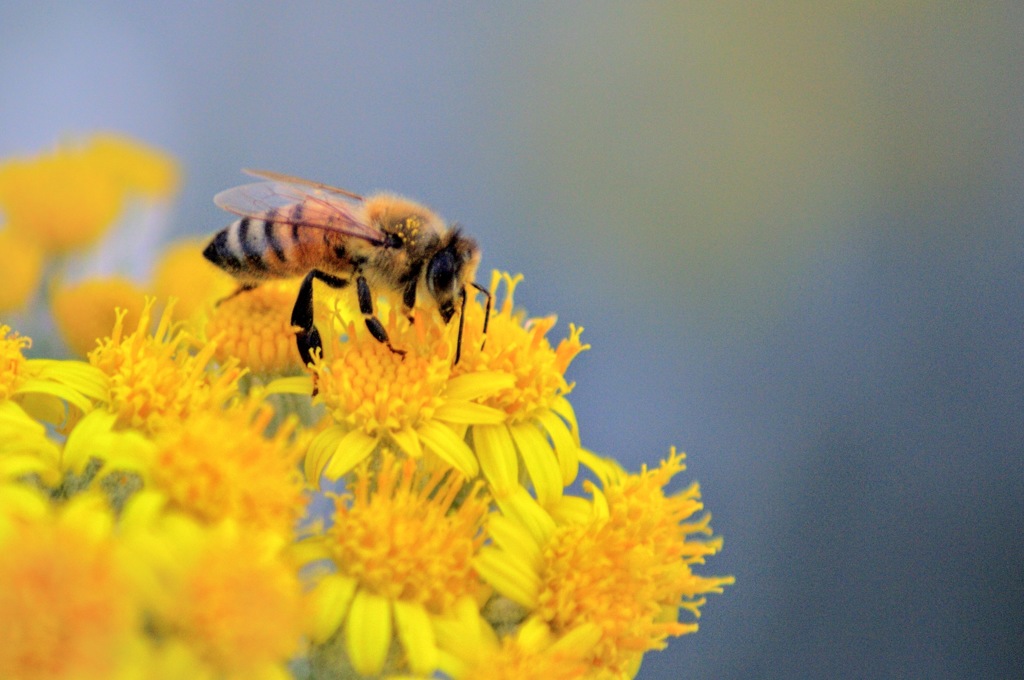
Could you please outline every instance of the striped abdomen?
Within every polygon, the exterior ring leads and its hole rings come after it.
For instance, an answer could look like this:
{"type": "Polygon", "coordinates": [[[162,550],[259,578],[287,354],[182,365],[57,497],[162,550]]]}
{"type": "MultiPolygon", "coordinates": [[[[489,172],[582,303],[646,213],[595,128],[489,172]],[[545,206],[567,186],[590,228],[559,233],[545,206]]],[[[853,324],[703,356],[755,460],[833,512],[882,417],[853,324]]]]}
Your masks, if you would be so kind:
{"type": "Polygon", "coordinates": [[[256,279],[286,277],[303,275],[311,268],[324,263],[324,251],[335,253],[333,235],[319,229],[299,226],[295,224],[248,217],[244,217],[229,225],[215,236],[203,252],[204,257],[214,264],[240,279],[256,279]]]}

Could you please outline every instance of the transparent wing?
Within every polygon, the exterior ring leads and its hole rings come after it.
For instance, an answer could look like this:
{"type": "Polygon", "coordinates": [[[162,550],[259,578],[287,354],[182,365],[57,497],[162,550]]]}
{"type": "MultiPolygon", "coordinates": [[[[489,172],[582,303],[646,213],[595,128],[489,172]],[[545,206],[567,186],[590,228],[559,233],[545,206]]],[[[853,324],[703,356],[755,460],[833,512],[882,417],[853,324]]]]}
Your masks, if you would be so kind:
{"type": "Polygon", "coordinates": [[[274,173],[246,171],[257,176],[280,178],[272,181],[253,183],[232,188],[221,192],[214,197],[215,204],[220,208],[239,215],[276,222],[335,231],[381,244],[385,239],[384,233],[361,218],[358,207],[363,197],[333,187],[274,173]]]}
{"type": "Polygon", "coordinates": [[[323,191],[329,194],[335,194],[349,198],[358,201],[362,201],[363,197],[347,190],[321,183],[305,179],[271,171],[250,169],[243,169],[243,173],[275,182],[279,182],[292,185],[298,188],[303,188],[323,191]]]}

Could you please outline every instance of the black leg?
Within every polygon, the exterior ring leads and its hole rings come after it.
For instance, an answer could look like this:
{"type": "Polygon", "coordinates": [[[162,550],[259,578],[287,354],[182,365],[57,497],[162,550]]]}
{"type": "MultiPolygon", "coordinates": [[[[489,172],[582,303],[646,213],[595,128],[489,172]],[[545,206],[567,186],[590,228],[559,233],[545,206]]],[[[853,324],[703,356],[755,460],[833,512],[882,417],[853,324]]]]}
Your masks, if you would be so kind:
{"type": "Polygon", "coordinates": [[[322,352],[322,343],[320,335],[314,323],[313,294],[313,280],[318,279],[333,288],[339,289],[348,285],[349,281],[318,270],[311,270],[302,281],[291,316],[291,324],[300,328],[296,333],[297,348],[305,366],[312,362],[314,354],[322,352]]]}
{"type": "MultiPolygon", "coordinates": [[[[458,333],[456,353],[453,365],[457,364],[461,356],[462,342],[464,323],[464,313],[467,295],[464,287],[461,292],[462,298],[461,303],[459,327],[458,333]]],[[[492,301],[492,297],[489,291],[475,282],[470,282],[471,285],[486,296],[485,316],[483,328],[483,333],[486,337],[492,301]]],[[[483,349],[486,338],[481,342],[481,349],[483,349]]]]}
{"type": "Polygon", "coordinates": [[[407,353],[403,350],[397,349],[390,343],[389,337],[382,323],[374,316],[372,297],[370,289],[365,277],[360,274],[356,279],[358,300],[360,311],[365,317],[365,322],[368,329],[375,339],[387,346],[389,350],[396,354],[403,356],[407,353]]]}
{"type": "Polygon", "coordinates": [[[471,285],[486,296],[485,318],[483,328],[483,334],[486,335],[487,331],[492,304],[492,297],[490,291],[475,282],[471,282],[471,285]]]}
{"type": "Polygon", "coordinates": [[[217,306],[245,292],[255,289],[260,284],[252,283],[239,284],[239,287],[232,293],[218,300],[215,304],[217,306]]]}

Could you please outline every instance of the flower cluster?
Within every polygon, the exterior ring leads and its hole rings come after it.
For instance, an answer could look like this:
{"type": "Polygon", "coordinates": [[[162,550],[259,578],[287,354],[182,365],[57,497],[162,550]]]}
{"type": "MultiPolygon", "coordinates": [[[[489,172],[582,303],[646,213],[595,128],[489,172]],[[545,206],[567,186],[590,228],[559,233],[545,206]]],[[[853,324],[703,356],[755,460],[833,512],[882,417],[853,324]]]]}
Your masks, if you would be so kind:
{"type": "MultiPolygon", "coordinates": [[[[233,294],[231,281],[202,261],[198,243],[170,247],[156,265],[149,296],[131,308],[103,285],[52,300],[79,339],[92,334],[80,360],[31,358],[32,340],[0,324],[0,619],[6,622],[0,646],[0,677],[33,678],[211,677],[622,678],[635,676],[645,653],[664,648],[669,638],[693,632],[707,593],[720,592],[733,578],[699,575],[693,570],[721,549],[694,484],[677,493],[665,490],[684,465],[674,448],[662,463],[633,474],[584,448],[566,373],[586,346],[577,326],[554,338],[555,317],[530,318],[514,305],[521,277],[495,272],[488,288],[495,303],[484,332],[486,307],[472,296],[465,304],[461,359],[454,363],[459,327],[425,304],[408,317],[378,298],[378,315],[399,355],[375,339],[345,293],[317,290],[315,311],[324,351],[303,368],[289,321],[299,282],[284,281],[233,294]],[[75,314],[104,308],[105,327],[79,333],[75,314]]],[[[101,137],[71,155],[0,165],[0,199],[12,224],[57,223],[58,211],[75,209],[59,201],[40,206],[28,200],[57,174],[94,202],[40,248],[55,250],[91,241],[113,212],[110,181],[144,191],[166,184],[133,147],[101,137]],[[79,155],[106,157],[106,165],[89,165],[79,155]]]]}

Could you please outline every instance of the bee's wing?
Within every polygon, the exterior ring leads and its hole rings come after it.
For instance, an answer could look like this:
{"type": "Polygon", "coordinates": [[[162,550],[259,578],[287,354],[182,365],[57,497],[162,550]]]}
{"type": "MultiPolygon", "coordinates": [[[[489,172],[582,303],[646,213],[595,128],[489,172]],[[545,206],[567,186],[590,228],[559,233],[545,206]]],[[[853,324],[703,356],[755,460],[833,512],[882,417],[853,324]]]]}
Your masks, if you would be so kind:
{"type": "Polygon", "coordinates": [[[281,223],[331,230],[377,243],[383,243],[386,236],[381,230],[366,222],[359,214],[358,207],[361,197],[329,186],[272,173],[261,173],[261,176],[282,178],[273,181],[261,182],[239,186],[218,193],[214,198],[215,204],[220,208],[239,215],[281,223]]]}
{"type": "Polygon", "coordinates": [[[338,194],[358,201],[362,201],[363,197],[347,190],[321,183],[281,173],[265,170],[243,169],[242,172],[249,175],[272,181],[284,183],[315,190],[321,190],[329,193],[338,194]]]}

